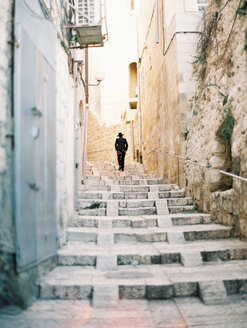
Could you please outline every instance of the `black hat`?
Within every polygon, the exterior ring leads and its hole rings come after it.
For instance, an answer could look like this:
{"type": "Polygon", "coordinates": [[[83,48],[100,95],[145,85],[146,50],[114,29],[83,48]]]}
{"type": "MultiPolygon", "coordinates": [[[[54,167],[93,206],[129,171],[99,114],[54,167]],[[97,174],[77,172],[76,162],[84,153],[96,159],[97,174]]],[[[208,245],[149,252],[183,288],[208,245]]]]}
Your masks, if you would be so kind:
{"type": "Polygon", "coordinates": [[[122,137],[123,135],[120,131],[118,135],[120,137],[122,137]]]}

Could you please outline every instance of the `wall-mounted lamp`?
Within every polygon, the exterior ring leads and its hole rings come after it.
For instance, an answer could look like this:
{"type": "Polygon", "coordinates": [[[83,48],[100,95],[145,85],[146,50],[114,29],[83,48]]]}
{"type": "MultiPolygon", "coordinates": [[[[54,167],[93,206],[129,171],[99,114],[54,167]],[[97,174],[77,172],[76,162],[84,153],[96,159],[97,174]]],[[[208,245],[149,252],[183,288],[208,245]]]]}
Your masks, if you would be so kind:
{"type": "Polygon", "coordinates": [[[89,84],[86,84],[82,76],[82,71],[81,74],[81,79],[83,83],[84,87],[93,86],[98,86],[105,78],[105,73],[102,71],[100,70],[96,72],[94,77],[97,82],[98,83],[93,84],[87,83],[89,84]]]}
{"type": "Polygon", "coordinates": [[[98,86],[105,78],[105,73],[102,71],[100,70],[96,72],[94,78],[95,76],[95,80],[99,83],[95,84],[87,84],[90,86],[98,86]]]}

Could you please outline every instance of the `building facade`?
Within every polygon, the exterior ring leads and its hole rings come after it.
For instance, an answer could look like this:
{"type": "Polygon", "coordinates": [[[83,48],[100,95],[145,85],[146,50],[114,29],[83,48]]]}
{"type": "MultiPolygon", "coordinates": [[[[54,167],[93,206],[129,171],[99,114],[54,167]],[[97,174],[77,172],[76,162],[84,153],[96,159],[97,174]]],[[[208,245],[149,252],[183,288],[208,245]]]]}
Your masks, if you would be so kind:
{"type": "Polygon", "coordinates": [[[193,196],[199,210],[213,214],[216,220],[226,225],[233,226],[236,235],[246,236],[246,129],[246,89],[246,8],[242,1],[195,1],[191,0],[179,1],[158,1],[139,2],[138,28],[139,44],[139,80],[142,129],[143,155],[144,164],[149,170],[170,182],[174,182],[185,188],[189,194],[193,196]]]}
{"type": "Polygon", "coordinates": [[[1,61],[1,71],[0,96],[1,100],[0,123],[0,228],[0,306],[11,303],[26,307],[37,293],[35,280],[56,265],[56,251],[66,240],[66,228],[74,217],[77,200],[76,196],[78,185],[82,177],[82,148],[83,122],[85,103],[85,90],[82,79],[85,74],[80,65],[84,59],[84,51],[80,49],[82,58],[78,61],[70,47],[70,34],[66,28],[66,24],[71,23],[73,8],[71,2],[41,1],[21,0],[17,1],[6,1],[0,5],[1,29],[0,47],[1,61]]]}

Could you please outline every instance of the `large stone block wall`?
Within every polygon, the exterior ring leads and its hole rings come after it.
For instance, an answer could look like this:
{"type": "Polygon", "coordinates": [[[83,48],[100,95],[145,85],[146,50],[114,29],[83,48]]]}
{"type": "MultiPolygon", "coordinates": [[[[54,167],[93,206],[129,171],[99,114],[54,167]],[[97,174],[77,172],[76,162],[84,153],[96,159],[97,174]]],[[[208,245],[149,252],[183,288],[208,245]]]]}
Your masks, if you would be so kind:
{"type": "MultiPolygon", "coordinates": [[[[220,173],[220,170],[228,171],[247,178],[247,79],[246,30],[247,16],[236,14],[239,4],[239,0],[227,1],[211,1],[205,17],[205,28],[203,36],[195,66],[195,76],[198,80],[197,90],[191,102],[191,109],[189,129],[187,137],[187,145],[186,156],[201,163],[211,165],[210,170],[191,165],[185,165],[186,171],[187,191],[194,196],[197,205],[200,210],[213,213],[215,219],[220,222],[234,227],[236,233],[247,237],[247,183],[236,179],[231,179],[220,173]],[[234,120],[234,127],[232,133],[230,128],[231,116],[234,120]]],[[[246,10],[242,13],[247,14],[246,10]]]]}
{"type": "Polygon", "coordinates": [[[0,65],[0,102],[1,106],[0,111],[0,210],[0,293],[0,308],[3,304],[11,301],[11,287],[9,277],[13,275],[14,269],[14,260],[13,255],[15,251],[13,211],[12,213],[13,204],[12,202],[13,196],[13,169],[12,132],[12,117],[11,113],[12,109],[12,97],[11,99],[12,89],[11,79],[12,71],[12,58],[11,54],[12,40],[12,23],[13,1],[2,1],[0,4],[0,65]]]}
{"type": "Polygon", "coordinates": [[[108,126],[105,124],[101,124],[97,116],[89,110],[88,121],[88,132],[87,155],[87,161],[106,161],[113,162],[117,163],[117,158],[115,148],[115,141],[119,132],[122,132],[127,140],[129,145],[129,148],[126,155],[126,161],[132,161],[131,150],[131,125],[126,123],[124,116],[120,123],[112,126],[108,126]]]}
{"type": "Polygon", "coordinates": [[[181,110],[180,106],[183,100],[179,86],[181,74],[179,76],[179,59],[184,56],[178,52],[178,41],[176,35],[176,20],[174,19],[170,30],[170,36],[165,29],[165,15],[162,7],[160,3],[159,10],[159,43],[156,44],[155,34],[156,24],[154,1],[152,8],[149,14],[145,11],[146,3],[141,3],[139,25],[140,42],[139,45],[139,55],[141,58],[139,69],[140,79],[140,103],[142,115],[142,139],[144,148],[143,153],[144,164],[149,172],[164,178],[168,182],[176,183],[183,185],[185,179],[181,180],[183,169],[182,163],[176,158],[163,154],[166,152],[180,154],[182,146],[183,134],[181,123],[181,110]],[[144,21],[149,18],[149,25],[144,21]],[[155,148],[159,152],[152,152],[155,148]],[[143,35],[145,30],[145,38],[143,35]]]}

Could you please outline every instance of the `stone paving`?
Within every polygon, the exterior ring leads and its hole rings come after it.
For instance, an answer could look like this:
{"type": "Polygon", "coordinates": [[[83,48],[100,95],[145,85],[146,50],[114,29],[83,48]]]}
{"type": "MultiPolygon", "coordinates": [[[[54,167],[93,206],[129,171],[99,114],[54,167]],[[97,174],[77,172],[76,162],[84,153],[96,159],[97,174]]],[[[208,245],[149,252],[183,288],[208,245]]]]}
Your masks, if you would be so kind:
{"type": "Polygon", "coordinates": [[[188,298],[177,298],[170,300],[120,300],[113,306],[107,309],[103,308],[93,307],[89,300],[60,300],[38,301],[33,304],[28,310],[24,311],[14,307],[8,307],[0,310],[0,327],[3,328],[211,328],[247,328],[247,300],[243,299],[239,296],[230,296],[228,304],[216,305],[205,305],[197,298],[192,297],[188,298]]]}
{"type": "Polygon", "coordinates": [[[119,172],[110,164],[104,165],[96,163],[91,165],[86,179],[80,187],[80,211],[73,224],[69,227],[67,232],[68,242],[57,252],[58,266],[37,282],[39,287],[39,301],[26,311],[19,313],[17,309],[12,309],[12,315],[6,313],[10,308],[0,314],[0,328],[55,327],[93,327],[159,328],[202,327],[235,328],[247,327],[247,243],[232,236],[232,229],[215,223],[210,214],[197,213],[191,197],[186,197],[185,191],[172,184],[163,184],[162,180],[144,173],[141,165],[127,163],[125,172],[119,172]]]}

